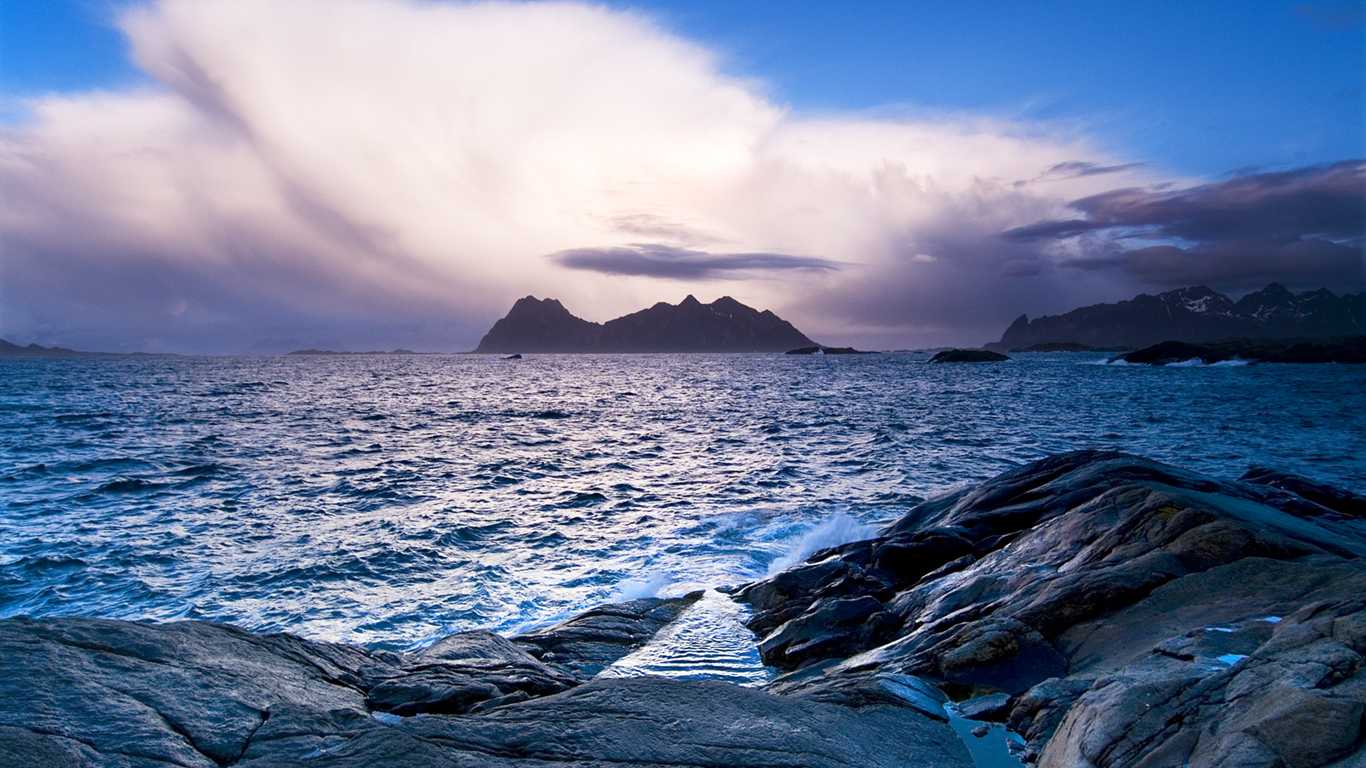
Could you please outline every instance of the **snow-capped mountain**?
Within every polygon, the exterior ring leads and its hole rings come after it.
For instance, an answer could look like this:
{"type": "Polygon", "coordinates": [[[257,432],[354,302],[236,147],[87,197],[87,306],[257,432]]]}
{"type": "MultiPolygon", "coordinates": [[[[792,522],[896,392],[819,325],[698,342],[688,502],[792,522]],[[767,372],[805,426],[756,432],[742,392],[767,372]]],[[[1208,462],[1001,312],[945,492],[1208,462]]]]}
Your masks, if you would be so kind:
{"type": "Polygon", "coordinates": [[[1366,334],[1366,292],[1339,296],[1326,289],[1294,294],[1279,283],[1272,283],[1262,290],[1245,296],[1236,302],[1206,286],[1194,286],[1152,295],[1142,294],[1129,301],[1083,307],[1059,316],[1045,316],[1031,320],[1022,314],[1005,332],[1000,341],[985,345],[989,349],[1006,351],[1045,343],[1072,342],[1098,347],[1143,347],[1169,340],[1199,342],[1230,338],[1284,338],[1366,334]]]}

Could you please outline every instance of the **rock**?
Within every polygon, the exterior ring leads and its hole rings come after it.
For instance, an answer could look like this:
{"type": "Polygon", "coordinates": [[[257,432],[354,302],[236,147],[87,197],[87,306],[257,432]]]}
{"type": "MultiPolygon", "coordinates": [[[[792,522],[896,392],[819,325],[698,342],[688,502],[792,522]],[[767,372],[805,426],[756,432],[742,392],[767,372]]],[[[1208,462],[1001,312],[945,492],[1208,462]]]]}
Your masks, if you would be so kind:
{"type": "Polygon", "coordinates": [[[1135,364],[1163,365],[1197,359],[1206,364],[1211,364],[1235,359],[1253,362],[1282,363],[1332,363],[1355,364],[1366,363],[1366,335],[1327,337],[1307,339],[1228,339],[1197,344],[1178,341],[1167,341],[1113,358],[1112,362],[1120,360],[1135,364]]]}
{"type": "Polygon", "coordinates": [[[284,636],[257,636],[226,626],[200,622],[183,622],[162,626],[79,618],[32,620],[22,618],[0,621],[0,724],[45,736],[48,750],[62,750],[74,760],[93,765],[115,765],[126,755],[136,765],[170,764],[208,768],[235,763],[272,711],[284,707],[305,707],[314,711],[365,710],[364,681],[372,675],[399,673],[396,657],[326,644],[311,644],[284,636]]]}
{"type": "Polygon", "coordinates": [[[872,550],[871,566],[894,573],[900,585],[912,585],[925,575],[945,565],[975,553],[975,546],[963,533],[961,529],[937,528],[893,536],[878,542],[872,550]]]}
{"type": "Polygon", "coordinates": [[[647,598],[603,605],[548,628],[539,629],[512,638],[512,643],[540,661],[566,669],[585,678],[593,676],[646,643],[660,630],[703,596],[703,591],[698,591],[681,598],[647,598]]]}
{"type": "Polygon", "coordinates": [[[786,697],[720,682],[641,678],[609,679],[578,685],[500,637],[483,632],[457,634],[415,654],[390,654],[278,635],[256,635],[216,623],[182,622],[160,625],[78,618],[15,619],[0,620],[0,756],[4,765],[114,768],[316,766],[483,766],[487,768],[544,765],[726,766],[973,765],[961,742],[944,723],[919,709],[915,695],[847,696],[841,705],[811,696],[786,697]],[[493,691],[525,682],[526,687],[494,699],[493,691]]]}
{"type": "Polygon", "coordinates": [[[1010,359],[1007,355],[987,350],[965,349],[955,349],[938,352],[928,362],[935,363],[976,362],[990,362],[1005,361],[1010,359]]]}
{"type": "Polygon", "coordinates": [[[156,625],[77,618],[0,620],[0,758],[26,765],[195,766],[639,765],[969,765],[964,746],[945,724],[943,687],[972,697],[957,706],[965,716],[1001,721],[1027,741],[1012,753],[1042,767],[1145,768],[1175,765],[1361,768],[1366,759],[1366,519],[1350,513],[1355,494],[1267,471],[1230,483],[1122,453],[1085,451],[1054,456],[915,506],[871,540],[823,550],[807,562],[733,592],[753,609],[765,660],[786,670],[758,691],[720,682],[641,677],[589,680],[589,676],[643,645],[703,595],[610,604],[510,641],[488,632],[459,633],[414,653],[394,654],[197,622],[156,625]]]}
{"type": "Polygon", "coordinates": [[[854,355],[871,354],[877,353],[860,351],[850,347],[805,346],[800,348],[787,351],[785,354],[790,355],[841,355],[850,354],[854,355]]]}
{"type": "Polygon", "coordinates": [[[795,669],[808,659],[850,655],[868,648],[870,637],[864,630],[872,616],[882,611],[882,604],[873,597],[864,596],[855,598],[826,598],[818,600],[803,614],[783,624],[760,642],[759,649],[765,664],[783,669],[795,669]]]}
{"type": "Polygon", "coordinates": [[[1010,713],[1011,695],[1003,693],[997,693],[975,697],[958,703],[954,705],[959,715],[965,719],[996,722],[1004,722],[1010,713]]]}
{"type": "Polygon", "coordinates": [[[1231,355],[1207,346],[1178,341],[1165,341],[1136,351],[1124,354],[1114,359],[1133,364],[1163,365],[1197,359],[1206,364],[1211,364],[1232,359],[1231,355]]]}
{"type": "Polygon", "coordinates": [[[1280,487],[1218,480],[1121,453],[1075,452],[1040,461],[915,507],[869,542],[828,551],[824,559],[740,590],[754,596],[755,625],[798,602],[810,601],[774,645],[795,636],[823,639],[805,646],[804,670],[770,684],[778,692],[837,690],[853,681],[896,673],[979,690],[994,689],[1012,701],[1006,720],[1029,742],[1026,751],[1058,765],[1153,766],[1269,754],[1281,762],[1342,760],[1357,739],[1323,739],[1293,756],[1272,740],[1272,721],[1321,718],[1346,724],[1355,715],[1366,619],[1347,603],[1366,592],[1366,522],[1300,496],[1293,487],[1325,500],[1350,499],[1350,493],[1285,482],[1280,487]],[[885,641],[846,657],[856,643],[828,640],[844,632],[833,612],[826,627],[812,607],[820,579],[844,586],[843,601],[855,601],[863,584],[862,612],[877,601],[900,621],[885,641]],[[888,599],[885,585],[868,575],[893,575],[895,594],[888,599]],[[1279,686],[1305,692],[1267,698],[1279,686]]]}
{"type": "Polygon", "coordinates": [[[1217,664],[1197,656],[1188,662],[1156,654],[1102,679],[1077,701],[1042,754],[1040,766],[1071,766],[1084,759],[1098,766],[1149,765],[1154,754],[1162,755],[1162,764],[1283,766],[1301,768],[1325,765],[1358,751],[1366,700],[1366,677],[1362,654],[1332,638],[1338,620],[1359,621],[1366,601],[1358,597],[1325,605],[1311,605],[1278,623],[1272,638],[1248,654],[1217,664]]]}
{"type": "Polygon", "coordinates": [[[1262,467],[1252,467],[1238,480],[1242,482],[1269,486],[1295,494],[1307,500],[1346,515],[1361,517],[1366,515],[1366,497],[1352,492],[1312,481],[1299,476],[1262,467]]]}

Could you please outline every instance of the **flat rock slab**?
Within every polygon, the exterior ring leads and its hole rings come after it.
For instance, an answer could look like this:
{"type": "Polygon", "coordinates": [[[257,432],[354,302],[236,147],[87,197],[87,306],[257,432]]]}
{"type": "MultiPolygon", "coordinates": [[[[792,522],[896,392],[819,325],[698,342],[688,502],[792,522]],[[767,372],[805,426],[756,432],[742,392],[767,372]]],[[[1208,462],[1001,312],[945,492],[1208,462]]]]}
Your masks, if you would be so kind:
{"type": "Polygon", "coordinates": [[[679,598],[644,598],[599,606],[555,625],[512,637],[512,642],[541,661],[561,667],[586,679],[598,674],[605,668],[643,646],[684,611],[702,598],[704,591],[698,591],[679,598]]]}
{"type": "Polygon", "coordinates": [[[485,716],[412,718],[395,725],[367,724],[348,732],[344,739],[282,738],[256,743],[241,766],[355,767],[370,766],[472,766],[495,768],[519,766],[786,766],[812,768],[843,766],[972,766],[972,761],[961,741],[949,728],[910,709],[893,706],[875,706],[859,709],[779,696],[715,681],[681,681],[645,677],[599,680],[565,693],[499,709],[485,716]]]}
{"type": "Polygon", "coordinates": [[[377,653],[343,645],[313,643],[285,635],[256,635],[229,626],[195,621],[158,625],[81,618],[21,619],[0,620],[0,766],[82,766],[102,768],[216,768],[222,766],[595,766],[815,766],[972,765],[958,736],[908,701],[891,696],[844,705],[799,697],[791,698],[717,681],[685,681],[651,677],[600,680],[585,684],[538,661],[506,639],[484,632],[461,633],[414,654],[377,653]]]}

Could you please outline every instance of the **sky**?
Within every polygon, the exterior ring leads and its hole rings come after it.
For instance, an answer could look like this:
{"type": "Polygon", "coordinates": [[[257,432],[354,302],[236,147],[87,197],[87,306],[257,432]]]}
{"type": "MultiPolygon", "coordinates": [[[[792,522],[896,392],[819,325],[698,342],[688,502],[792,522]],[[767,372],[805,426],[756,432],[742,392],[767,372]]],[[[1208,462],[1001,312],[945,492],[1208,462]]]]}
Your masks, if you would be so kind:
{"type": "Polygon", "coordinates": [[[520,296],[556,297],[574,314],[597,322],[691,294],[705,302],[725,295],[779,314],[820,343],[874,350],[995,341],[1012,320],[1201,283],[1236,297],[1278,281],[1297,291],[1327,287],[1339,293],[1366,290],[1366,12],[1362,2],[713,2],[437,2],[433,0],[0,0],[0,339],[93,350],[204,354],[279,353],[301,348],[467,351],[520,296]]]}

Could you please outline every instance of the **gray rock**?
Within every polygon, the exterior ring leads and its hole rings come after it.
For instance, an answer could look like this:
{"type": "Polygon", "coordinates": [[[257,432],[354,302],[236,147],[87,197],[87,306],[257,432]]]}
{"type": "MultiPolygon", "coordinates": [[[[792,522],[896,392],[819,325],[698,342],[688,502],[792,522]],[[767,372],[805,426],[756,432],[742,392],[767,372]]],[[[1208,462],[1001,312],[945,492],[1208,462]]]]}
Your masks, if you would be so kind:
{"type": "Polygon", "coordinates": [[[965,719],[996,722],[1004,722],[1010,711],[1011,695],[1003,693],[996,693],[976,697],[954,704],[957,714],[965,719]]]}
{"type": "Polygon", "coordinates": [[[902,706],[875,705],[859,709],[785,697],[714,681],[680,681],[649,677],[599,680],[565,693],[501,708],[483,716],[413,718],[393,725],[362,724],[325,748],[324,754],[306,758],[298,743],[268,743],[241,766],[444,766],[651,766],[886,766],[913,765],[972,766],[971,760],[960,740],[945,726],[902,706]]]}
{"type": "Polygon", "coordinates": [[[488,631],[473,631],[448,636],[405,660],[412,672],[383,680],[369,689],[367,703],[372,709],[402,716],[411,716],[423,713],[462,714],[479,705],[496,701],[504,703],[526,697],[550,695],[578,685],[582,681],[566,671],[544,664],[510,641],[488,631]],[[524,695],[515,699],[508,699],[515,694],[524,695]]]}
{"type": "MultiPolygon", "coordinates": [[[[875,539],[802,568],[803,581],[822,573],[848,582],[849,574],[881,564],[866,573],[906,572],[894,597],[868,592],[900,620],[893,638],[844,660],[848,645],[811,646],[811,674],[798,681],[775,680],[775,689],[819,690],[849,676],[910,675],[1016,695],[1007,723],[1029,741],[1025,751],[1052,765],[1118,766],[1251,763],[1312,766],[1345,759],[1360,741],[1357,676],[1366,642],[1366,620],[1349,603],[1366,592],[1366,523],[1286,490],[1297,486],[1324,499],[1353,498],[1349,493],[1285,482],[1278,486],[1225,482],[1136,457],[1103,452],[1079,452],[1052,457],[914,508],[875,539]],[[910,542],[930,539],[942,531],[971,545],[972,555],[918,562],[910,542]],[[1306,725],[1315,721],[1334,724],[1331,739],[1306,725]],[[902,562],[877,560],[879,550],[908,555],[902,562]],[[1313,613],[1319,623],[1292,619],[1302,611],[1313,613]],[[1293,733],[1278,723],[1307,724],[1293,733]]],[[[769,611],[789,611],[791,600],[752,601],[761,623],[769,611]]],[[[800,627],[806,636],[821,637],[821,624],[809,613],[800,627]]],[[[770,597],[785,574],[747,589],[770,597]]],[[[819,594],[820,586],[803,586],[803,596],[819,594]]]]}
{"type": "Polygon", "coordinates": [[[117,759],[208,768],[237,761],[274,706],[305,706],[315,710],[365,709],[363,692],[342,678],[358,677],[361,669],[397,671],[385,656],[273,636],[259,637],[227,626],[198,622],[183,622],[162,626],[78,618],[37,620],[18,618],[0,622],[0,724],[51,737],[56,747],[75,742],[104,757],[93,764],[118,764],[117,759]]]}
{"type": "Polygon", "coordinates": [[[512,638],[512,643],[540,661],[560,667],[587,679],[648,642],[654,635],[702,597],[703,591],[697,591],[684,597],[668,599],[648,598],[603,605],[553,626],[535,630],[512,638]]]}
{"type": "Polygon", "coordinates": [[[144,768],[238,766],[487,766],[733,766],[972,765],[960,740],[941,722],[923,713],[913,680],[830,703],[817,696],[786,697],[720,682],[641,678],[599,680],[583,686],[490,633],[464,633],[415,654],[384,654],[278,635],[258,636],[228,626],[199,622],[150,625],[101,619],[0,620],[0,755],[4,765],[144,768]],[[551,695],[538,695],[541,685],[560,688],[551,695]],[[913,692],[895,696],[897,685],[913,692]]]}
{"type": "Polygon", "coordinates": [[[873,597],[864,596],[855,598],[827,598],[818,600],[803,614],[783,624],[758,645],[765,664],[783,669],[793,669],[807,659],[849,655],[866,649],[870,634],[864,631],[870,618],[882,611],[882,604],[873,597]]]}

